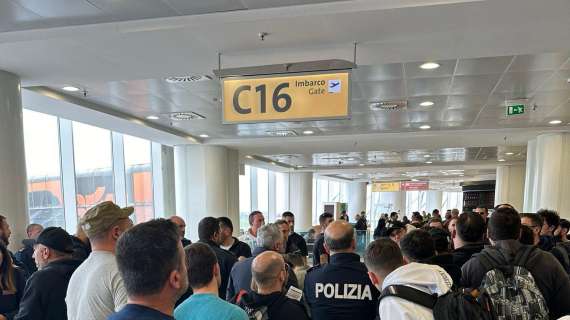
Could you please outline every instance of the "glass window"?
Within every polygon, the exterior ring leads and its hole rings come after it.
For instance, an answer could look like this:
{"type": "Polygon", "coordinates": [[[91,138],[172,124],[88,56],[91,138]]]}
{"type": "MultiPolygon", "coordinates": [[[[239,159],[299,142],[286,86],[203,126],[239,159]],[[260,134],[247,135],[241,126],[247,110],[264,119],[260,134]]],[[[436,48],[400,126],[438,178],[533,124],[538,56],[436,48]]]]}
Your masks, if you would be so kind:
{"type": "Polygon", "coordinates": [[[441,207],[444,212],[449,209],[459,209],[461,213],[463,209],[463,192],[459,191],[460,192],[443,192],[442,197],[442,207],[441,207]]]}
{"type": "Polygon", "coordinates": [[[276,204],[275,206],[276,210],[276,214],[278,218],[281,218],[281,214],[286,211],[290,211],[289,204],[289,174],[285,173],[275,172],[275,184],[276,182],[275,190],[276,196],[275,194],[276,204]]]}
{"type": "Polygon", "coordinates": [[[247,230],[249,227],[249,214],[252,210],[251,209],[251,167],[246,165],[245,168],[245,175],[239,175],[239,196],[240,218],[240,222],[239,220],[241,230],[247,230]]]}
{"type": "Polygon", "coordinates": [[[268,191],[269,187],[268,176],[268,170],[264,169],[257,168],[257,199],[258,201],[257,206],[257,210],[262,211],[266,216],[268,213],[268,191]]]}
{"type": "Polygon", "coordinates": [[[111,132],[104,129],[77,122],[73,122],[73,142],[76,177],[76,184],[77,212],[78,216],[82,216],[91,206],[107,200],[114,201],[114,188],[112,158],[112,153],[111,132]]]}
{"type": "Polygon", "coordinates": [[[30,223],[38,223],[45,227],[54,226],[65,228],[65,218],[62,192],[59,139],[59,132],[58,119],[52,116],[24,109],[23,113],[25,148],[28,183],[28,211],[30,223]]]}
{"type": "Polygon", "coordinates": [[[406,191],[406,210],[405,214],[409,216],[412,212],[416,211],[421,212],[427,210],[427,191],[406,191]]]}
{"type": "Polygon", "coordinates": [[[123,139],[125,165],[127,206],[134,206],[135,222],[144,222],[154,218],[153,193],[152,160],[151,162],[151,142],[147,140],[135,137],[124,135],[123,139]]]}

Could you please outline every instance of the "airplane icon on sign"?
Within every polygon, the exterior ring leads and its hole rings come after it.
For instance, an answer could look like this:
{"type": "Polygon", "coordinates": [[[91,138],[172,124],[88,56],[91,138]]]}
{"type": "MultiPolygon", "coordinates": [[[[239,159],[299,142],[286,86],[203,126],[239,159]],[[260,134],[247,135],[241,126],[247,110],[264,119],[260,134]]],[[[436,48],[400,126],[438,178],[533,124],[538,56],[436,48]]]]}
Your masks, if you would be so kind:
{"type": "Polygon", "coordinates": [[[328,91],[330,93],[339,93],[341,90],[341,81],[339,80],[328,80],[328,86],[329,84],[328,91]]]}

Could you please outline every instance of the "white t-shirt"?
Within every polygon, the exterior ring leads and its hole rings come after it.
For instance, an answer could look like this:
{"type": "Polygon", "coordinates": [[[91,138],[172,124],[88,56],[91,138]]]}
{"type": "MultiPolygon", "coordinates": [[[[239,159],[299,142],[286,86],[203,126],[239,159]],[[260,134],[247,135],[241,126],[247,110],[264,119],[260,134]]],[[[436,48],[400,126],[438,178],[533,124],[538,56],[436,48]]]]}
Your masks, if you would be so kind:
{"type": "Polygon", "coordinates": [[[127,297],[122,278],[119,273],[114,253],[106,251],[93,251],[85,261],[75,271],[71,277],[67,291],[66,298],[68,320],[99,320],[106,319],[111,314],[120,310],[127,302],[127,297]]]}

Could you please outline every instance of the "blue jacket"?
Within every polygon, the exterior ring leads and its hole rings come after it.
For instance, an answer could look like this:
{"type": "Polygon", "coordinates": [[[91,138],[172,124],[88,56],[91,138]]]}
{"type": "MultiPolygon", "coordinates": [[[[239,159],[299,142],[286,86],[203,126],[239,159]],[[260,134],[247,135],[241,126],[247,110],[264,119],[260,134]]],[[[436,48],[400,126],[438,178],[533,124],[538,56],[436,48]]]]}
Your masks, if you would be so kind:
{"type": "Polygon", "coordinates": [[[374,320],[377,314],[376,310],[379,293],[368,277],[367,270],[364,264],[360,262],[360,255],[353,253],[336,253],[330,257],[330,263],[314,267],[308,270],[305,278],[304,289],[304,296],[309,306],[314,320],[374,320]]]}

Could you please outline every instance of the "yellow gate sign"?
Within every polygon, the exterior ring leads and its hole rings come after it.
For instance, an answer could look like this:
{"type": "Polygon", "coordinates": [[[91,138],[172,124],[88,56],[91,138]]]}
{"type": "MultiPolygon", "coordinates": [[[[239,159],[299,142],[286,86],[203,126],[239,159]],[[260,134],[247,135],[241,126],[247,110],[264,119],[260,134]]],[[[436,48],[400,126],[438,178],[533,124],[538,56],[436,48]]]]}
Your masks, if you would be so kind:
{"type": "Polygon", "coordinates": [[[395,192],[400,191],[401,183],[399,182],[376,182],[372,184],[372,192],[395,192]]]}
{"type": "Polygon", "coordinates": [[[350,85],[350,71],[340,72],[312,73],[303,74],[229,78],[224,78],[222,82],[223,98],[223,122],[227,124],[241,123],[316,120],[323,119],[341,119],[349,117],[350,85]]]}

